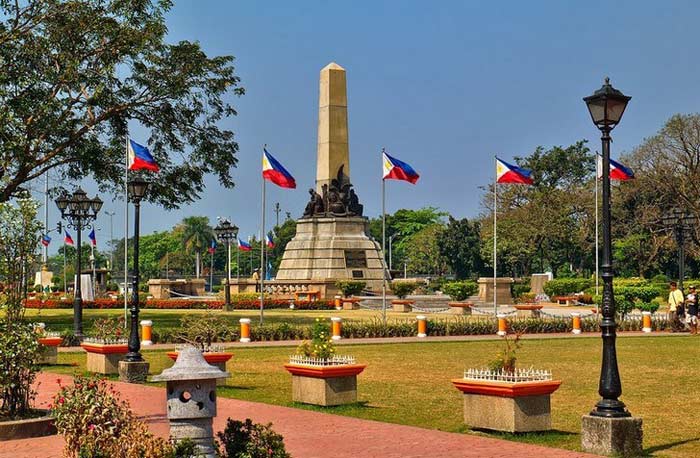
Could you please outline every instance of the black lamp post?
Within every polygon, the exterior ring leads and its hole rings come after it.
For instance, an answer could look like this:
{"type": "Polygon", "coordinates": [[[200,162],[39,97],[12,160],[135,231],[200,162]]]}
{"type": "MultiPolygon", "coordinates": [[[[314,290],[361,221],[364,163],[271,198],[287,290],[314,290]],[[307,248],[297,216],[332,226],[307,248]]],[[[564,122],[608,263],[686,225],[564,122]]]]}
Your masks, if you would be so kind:
{"type": "Polygon", "coordinates": [[[130,196],[135,208],[134,229],[133,271],[132,280],[132,297],[130,315],[130,333],[128,343],[128,352],[125,356],[126,362],[139,362],[144,361],[140,352],[140,342],[138,330],[139,302],[139,239],[140,217],[140,202],[146,193],[149,183],[140,178],[134,178],[127,183],[128,195],[130,196]]]}
{"type": "Polygon", "coordinates": [[[610,133],[619,122],[631,97],[626,96],[621,92],[610,85],[609,78],[605,78],[605,84],[592,95],[584,98],[593,121],[602,133],[602,154],[603,158],[602,181],[602,221],[603,237],[601,270],[603,282],[602,315],[601,325],[603,343],[602,366],[599,384],[599,393],[602,398],[596,405],[590,415],[600,417],[630,417],[631,415],[619,399],[622,391],[618,367],[615,342],[616,338],[615,307],[613,292],[613,274],[611,258],[612,245],[611,240],[610,185],[610,133]]]}
{"type": "Polygon", "coordinates": [[[230,265],[231,261],[230,256],[230,249],[231,241],[237,238],[238,232],[238,227],[234,225],[227,219],[221,219],[218,225],[214,229],[217,239],[221,242],[225,243],[227,248],[227,266],[225,284],[225,310],[231,310],[230,295],[230,265]]]}
{"type": "Polygon", "coordinates": [[[92,199],[88,198],[86,193],[80,187],[71,195],[64,193],[55,200],[55,202],[61,213],[62,218],[67,219],[67,226],[71,227],[77,231],[76,260],[75,266],[76,276],[73,307],[74,311],[74,335],[78,340],[82,340],[83,336],[82,315],[81,268],[81,231],[88,226],[91,221],[96,219],[97,215],[103,204],[102,200],[96,196],[92,199]]]}
{"type": "Polygon", "coordinates": [[[683,286],[685,262],[685,255],[684,244],[686,232],[690,232],[697,223],[697,218],[689,213],[677,208],[671,211],[662,217],[662,222],[667,229],[673,230],[676,240],[678,248],[678,263],[679,279],[678,286],[680,290],[683,290],[683,286]]]}

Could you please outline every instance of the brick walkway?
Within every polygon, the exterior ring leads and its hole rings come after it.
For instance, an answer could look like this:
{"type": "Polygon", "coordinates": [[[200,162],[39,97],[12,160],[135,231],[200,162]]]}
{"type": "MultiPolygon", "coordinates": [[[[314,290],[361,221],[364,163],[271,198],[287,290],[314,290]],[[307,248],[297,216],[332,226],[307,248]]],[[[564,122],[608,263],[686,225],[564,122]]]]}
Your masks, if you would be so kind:
{"type": "MultiPolygon", "coordinates": [[[[218,415],[214,423],[215,430],[221,430],[227,417],[242,419],[249,417],[258,422],[273,422],[275,430],[283,435],[288,451],[296,458],[376,458],[390,458],[435,457],[448,458],[529,457],[546,458],[594,456],[585,454],[501,440],[358,419],[304,410],[229,399],[218,398],[218,415]]],[[[117,389],[139,415],[147,421],[151,430],[158,435],[165,436],[169,433],[165,415],[165,394],[163,388],[129,384],[115,383],[117,389]]],[[[59,435],[45,438],[0,442],[0,458],[60,458],[63,443],[59,435]]],[[[45,406],[57,389],[56,374],[40,373],[38,406],[45,406]]],[[[70,377],[60,376],[64,383],[69,383],[70,377]]]]}

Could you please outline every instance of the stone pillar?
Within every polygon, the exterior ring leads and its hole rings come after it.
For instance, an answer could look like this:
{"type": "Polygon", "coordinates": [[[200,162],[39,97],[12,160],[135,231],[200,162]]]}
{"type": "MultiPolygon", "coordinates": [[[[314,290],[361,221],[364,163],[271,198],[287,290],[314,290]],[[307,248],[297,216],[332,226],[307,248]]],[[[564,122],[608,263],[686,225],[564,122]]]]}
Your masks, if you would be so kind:
{"type": "Polygon", "coordinates": [[[336,63],[330,63],[320,71],[318,135],[317,166],[316,191],[321,195],[323,184],[330,185],[331,180],[336,178],[339,168],[344,165],[344,174],[350,177],[347,106],[346,71],[336,63]]]}
{"type": "MultiPolygon", "coordinates": [[[[511,285],[514,281],[513,278],[496,278],[496,301],[497,305],[511,305],[513,301],[511,293],[511,285]]],[[[493,304],[493,277],[480,277],[477,281],[479,288],[479,300],[491,305],[493,304]]]]}

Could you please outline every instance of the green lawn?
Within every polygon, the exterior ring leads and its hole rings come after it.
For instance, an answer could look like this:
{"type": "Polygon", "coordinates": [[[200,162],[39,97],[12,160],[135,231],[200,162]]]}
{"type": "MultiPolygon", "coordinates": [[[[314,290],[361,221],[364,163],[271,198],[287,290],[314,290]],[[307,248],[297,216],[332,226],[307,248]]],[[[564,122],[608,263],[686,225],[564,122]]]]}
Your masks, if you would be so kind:
{"type": "MultiPolygon", "coordinates": [[[[355,355],[359,362],[369,364],[358,380],[360,403],[356,405],[323,409],[291,403],[291,378],[281,366],[293,348],[235,348],[228,369],[233,375],[219,392],[221,396],[280,405],[318,410],[356,417],[450,431],[483,434],[469,431],[462,423],[462,406],[459,392],[451,386],[450,379],[460,377],[464,368],[481,366],[490,360],[501,344],[497,341],[451,342],[419,343],[343,346],[339,353],[355,355]]],[[[700,377],[698,366],[700,340],[687,336],[667,337],[631,337],[618,339],[618,353],[624,393],[622,398],[633,414],[644,418],[645,449],[655,456],[681,457],[700,456],[700,411],[697,407],[696,385],[700,377]]],[[[580,337],[568,339],[526,340],[519,352],[519,366],[549,369],[564,383],[552,397],[553,432],[520,436],[496,434],[490,436],[577,450],[579,446],[580,416],[591,410],[597,400],[597,386],[600,367],[601,342],[599,338],[580,337]]],[[[62,364],[45,370],[67,373],[84,370],[85,355],[77,353],[61,353],[58,360],[62,364]]],[[[146,352],[145,356],[151,363],[151,373],[158,373],[172,363],[163,352],[146,352]]]]}

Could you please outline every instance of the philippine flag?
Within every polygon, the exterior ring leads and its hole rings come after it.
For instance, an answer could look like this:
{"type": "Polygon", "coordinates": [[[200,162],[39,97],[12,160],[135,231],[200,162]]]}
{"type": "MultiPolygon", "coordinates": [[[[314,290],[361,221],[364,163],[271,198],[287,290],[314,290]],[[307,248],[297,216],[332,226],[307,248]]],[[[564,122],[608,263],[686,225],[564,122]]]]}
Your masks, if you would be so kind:
{"type": "Polygon", "coordinates": [[[382,151],[383,159],[383,180],[392,179],[406,181],[415,184],[419,178],[419,174],[408,164],[389,155],[384,151],[382,151]]]}
{"type": "MultiPolygon", "coordinates": [[[[610,179],[620,181],[625,181],[630,180],[635,178],[634,172],[628,167],[610,158],[610,179]]],[[[599,154],[597,154],[597,176],[599,180],[603,176],[602,171],[603,167],[602,162],[602,156],[599,154]]]]}
{"type": "Polygon", "coordinates": [[[93,247],[97,245],[96,236],[94,228],[93,227],[91,231],[88,235],[89,238],[93,247]]]}
{"type": "Polygon", "coordinates": [[[216,242],[213,238],[210,245],[209,249],[208,247],[208,252],[213,255],[215,253],[217,244],[216,243],[216,242]]]}
{"type": "Polygon", "coordinates": [[[268,248],[273,249],[275,246],[274,241],[273,241],[271,236],[269,234],[267,235],[266,236],[266,244],[268,248]]]}
{"type": "Polygon", "coordinates": [[[281,187],[294,189],[296,186],[295,180],[289,172],[264,148],[264,152],[262,162],[262,174],[263,178],[281,187]]]}
{"type": "Polygon", "coordinates": [[[531,177],[531,171],[510,164],[497,158],[496,159],[496,183],[507,183],[526,184],[530,185],[534,183],[531,177]]]}
{"type": "Polygon", "coordinates": [[[64,243],[72,246],[74,245],[74,242],[70,234],[66,231],[65,232],[64,243]]]}
{"type": "Polygon", "coordinates": [[[240,239],[238,239],[238,244],[239,250],[244,251],[251,251],[252,249],[251,245],[248,243],[240,239]]]}
{"type": "Polygon", "coordinates": [[[52,239],[51,238],[48,234],[47,234],[42,237],[41,242],[43,246],[48,247],[52,239]]]}
{"type": "Polygon", "coordinates": [[[128,155],[129,161],[128,170],[147,170],[157,172],[160,170],[158,165],[147,148],[129,139],[128,144],[128,155]]]}

